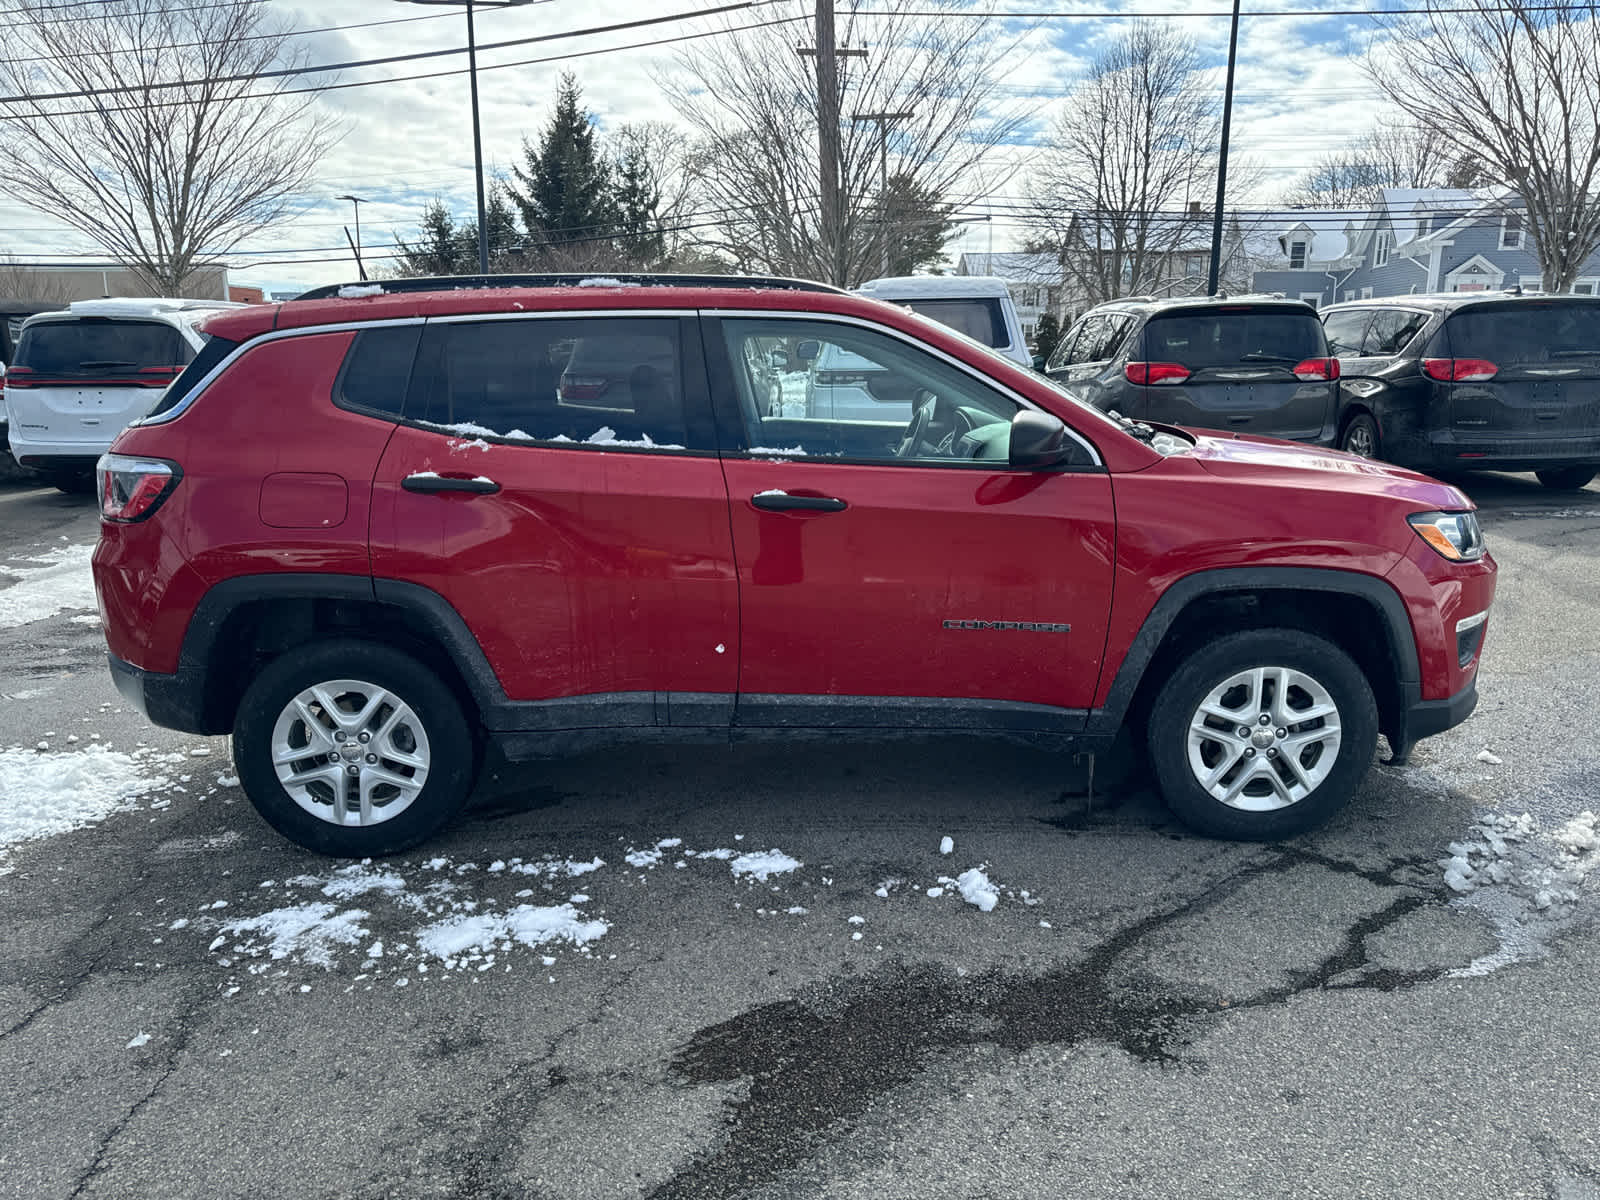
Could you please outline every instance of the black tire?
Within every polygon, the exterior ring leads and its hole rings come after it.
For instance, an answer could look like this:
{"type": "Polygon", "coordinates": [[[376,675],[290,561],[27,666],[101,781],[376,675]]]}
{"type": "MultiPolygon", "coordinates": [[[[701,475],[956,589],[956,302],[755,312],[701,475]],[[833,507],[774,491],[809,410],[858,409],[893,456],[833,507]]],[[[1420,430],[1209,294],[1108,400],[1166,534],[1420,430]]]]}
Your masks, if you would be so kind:
{"type": "MultiPolygon", "coordinates": [[[[236,716],[233,735],[234,760],[243,788],[260,815],[279,832],[302,847],[327,855],[357,857],[393,855],[429,838],[459,812],[473,785],[476,764],[475,741],[460,702],[436,674],[409,656],[385,646],[354,640],[330,640],[289,652],[269,664],[246,690],[236,716]],[[332,784],[313,776],[292,795],[272,763],[280,716],[287,722],[285,745],[312,745],[306,721],[287,714],[292,701],[308,688],[339,680],[357,681],[370,690],[349,689],[350,704],[381,690],[410,710],[384,733],[385,717],[399,709],[380,707],[364,730],[377,729],[385,744],[373,741],[355,752],[350,735],[339,732],[356,757],[323,764],[323,756],[309,752],[291,770],[335,770],[343,788],[352,786],[343,776],[353,767],[364,786],[371,771],[376,784],[371,812],[375,814],[409,796],[396,812],[365,825],[335,823],[332,784]],[[383,783],[378,777],[415,779],[418,768],[388,757],[388,753],[409,754],[426,762],[424,781],[414,792],[383,783]],[[376,747],[377,766],[368,767],[367,748],[376,747]]],[[[331,726],[321,704],[318,716],[331,726]]]]}
{"type": "Polygon", "coordinates": [[[1357,413],[1348,420],[1341,434],[1339,444],[1341,450],[1369,458],[1379,458],[1381,451],[1380,436],[1376,422],[1371,415],[1364,413],[1357,413]]]}
{"type": "Polygon", "coordinates": [[[47,475],[49,483],[64,494],[77,496],[92,495],[96,492],[96,475],[91,471],[54,472],[47,475]]]}
{"type": "Polygon", "coordinates": [[[1600,472],[1600,468],[1590,465],[1544,469],[1535,472],[1537,478],[1542,485],[1553,490],[1578,490],[1583,488],[1600,472]]]}
{"type": "MultiPolygon", "coordinates": [[[[1297,835],[1326,821],[1349,801],[1370,767],[1375,753],[1378,721],[1371,685],[1347,653],[1322,637],[1297,630],[1271,629],[1235,633],[1212,641],[1184,659],[1159,687],[1147,728],[1148,752],[1161,790],[1175,816],[1197,831],[1220,838],[1266,841],[1297,835]],[[1199,767],[1191,763],[1190,727],[1204,701],[1236,675],[1262,667],[1288,669],[1316,685],[1334,706],[1339,731],[1336,748],[1328,718],[1261,726],[1254,708],[1239,710],[1239,725],[1221,725],[1194,739],[1199,767]],[[1205,788],[1196,771],[1217,769],[1236,748],[1239,756],[1216,786],[1225,789],[1246,778],[1236,804],[1288,803],[1256,812],[1223,801],[1205,788]],[[1278,780],[1296,777],[1287,755],[1276,748],[1293,746],[1305,741],[1296,758],[1302,780],[1308,769],[1320,780],[1300,797],[1280,797],[1265,773],[1271,771],[1278,780]],[[1258,727],[1272,749],[1256,749],[1258,727]],[[1250,737],[1239,737],[1239,728],[1248,728],[1250,737]]],[[[1301,705],[1310,694],[1292,679],[1282,708],[1271,706],[1277,718],[1301,705]]],[[[1233,703],[1218,703],[1220,708],[1232,712],[1233,703]]],[[[1233,692],[1222,692],[1221,701],[1228,701],[1233,692]]],[[[1276,684],[1269,683],[1264,690],[1276,692],[1276,684]]]]}

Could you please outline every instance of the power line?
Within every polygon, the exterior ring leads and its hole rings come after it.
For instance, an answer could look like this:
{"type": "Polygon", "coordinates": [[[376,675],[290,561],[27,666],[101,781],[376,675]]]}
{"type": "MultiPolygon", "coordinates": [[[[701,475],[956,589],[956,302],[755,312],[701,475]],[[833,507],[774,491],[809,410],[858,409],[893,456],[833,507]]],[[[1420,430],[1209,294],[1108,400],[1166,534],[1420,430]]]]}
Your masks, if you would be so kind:
{"type": "MultiPolygon", "coordinates": [[[[1231,18],[1231,10],[1101,11],[1048,12],[1013,10],[980,11],[932,10],[885,10],[851,9],[851,16],[946,17],[977,19],[1027,19],[1031,20],[1231,18]]],[[[1571,12],[1575,9],[1593,9],[1593,4],[1581,2],[1576,4],[1491,4],[1400,9],[1355,8],[1347,9],[1281,9],[1251,10],[1243,15],[1251,17],[1291,17],[1362,16],[1385,17],[1424,16],[1435,14],[1477,14],[1489,12],[1571,12]]]]}
{"type": "MultiPolygon", "coordinates": [[[[489,71],[544,64],[671,44],[789,24],[810,19],[802,16],[781,18],[750,24],[569,53],[479,66],[478,73],[489,71]]],[[[284,88],[264,93],[247,93],[229,98],[229,103],[251,99],[274,99],[287,96],[458,76],[468,73],[463,68],[412,75],[336,83],[304,88],[284,88]]],[[[53,117],[74,116],[102,116],[124,112],[145,112],[162,108],[185,107],[187,100],[153,102],[147,105],[140,105],[57,111],[46,114],[53,117]]],[[[40,114],[31,113],[0,113],[0,121],[29,120],[40,114]]],[[[756,4],[776,3],[780,0],[755,0],[756,4]]]]}
{"type": "MultiPolygon", "coordinates": [[[[384,65],[465,54],[467,46],[444,49],[324,64],[170,81],[0,97],[0,104],[27,103],[133,93],[147,93],[178,88],[335,72],[358,67],[384,65]]],[[[770,5],[781,0],[736,0],[710,9],[644,18],[583,29],[486,43],[476,47],[480,52],[619,31],[770,5]]]]}

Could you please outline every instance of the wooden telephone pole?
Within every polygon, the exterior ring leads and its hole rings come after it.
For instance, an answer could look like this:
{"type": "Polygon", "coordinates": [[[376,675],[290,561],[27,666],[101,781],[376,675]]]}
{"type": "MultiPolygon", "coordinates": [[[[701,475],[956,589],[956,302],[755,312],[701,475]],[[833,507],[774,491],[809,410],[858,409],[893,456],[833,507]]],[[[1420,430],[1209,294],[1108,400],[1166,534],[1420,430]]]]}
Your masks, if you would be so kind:
{"type": "Polygon", "coordinates": [[[833,0],[816,0],[816,44],[814,48],[798,47],[798,53],[815,56],[818,93],[820,211],[820,246],[829,283],[842,287],[848,282],[842,235],[842,198],[839,181],[840,145],[840,99],[836,58],[846,56],[865,57],[866,51],[841,48],[836,45],[833,0]]]}

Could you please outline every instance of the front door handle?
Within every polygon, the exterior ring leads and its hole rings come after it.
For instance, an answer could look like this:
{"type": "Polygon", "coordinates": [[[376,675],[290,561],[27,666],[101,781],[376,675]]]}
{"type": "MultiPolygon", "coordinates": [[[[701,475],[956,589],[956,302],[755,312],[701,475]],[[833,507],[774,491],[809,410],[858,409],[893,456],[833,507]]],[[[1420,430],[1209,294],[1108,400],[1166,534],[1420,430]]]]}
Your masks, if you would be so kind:
{"type": "Polygon", "coordinates": [[[757,493],[750,501],[754,507],[767,511],[797,511],[837,512],[847,509],[847,503],[842,499],[818,496],[791,495],[780,491],[757,493]]]}
{"type": "Polygon", "coordinates": [[[455,492],[487,494],[498,493],[501,489],[499,483],[484,477],[446,477],[429,472],[407,475],[400,484],[405,491],[417,493],[432,493],[455,492]]]}

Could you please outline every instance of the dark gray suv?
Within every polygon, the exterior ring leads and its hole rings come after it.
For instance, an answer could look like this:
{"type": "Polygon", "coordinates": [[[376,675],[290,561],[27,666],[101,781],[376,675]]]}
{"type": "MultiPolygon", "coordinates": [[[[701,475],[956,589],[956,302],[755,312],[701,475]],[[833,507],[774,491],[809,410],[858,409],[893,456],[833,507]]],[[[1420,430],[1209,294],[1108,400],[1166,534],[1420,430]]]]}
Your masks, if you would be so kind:
{"type": "Polygon", "coordinates": [[[1065,390],[1104,411],[1114,410],[1139,420],[1272,436],[1331,446],[1336,435],[1338,360],[1332,356],[1315,310],[1302,301],[1250,296],[1235,298],[1175,299],[1127,299],[1110,302],[1090,311],[1068,331],[1045,366],[1045,374],[1065,390]]]}

